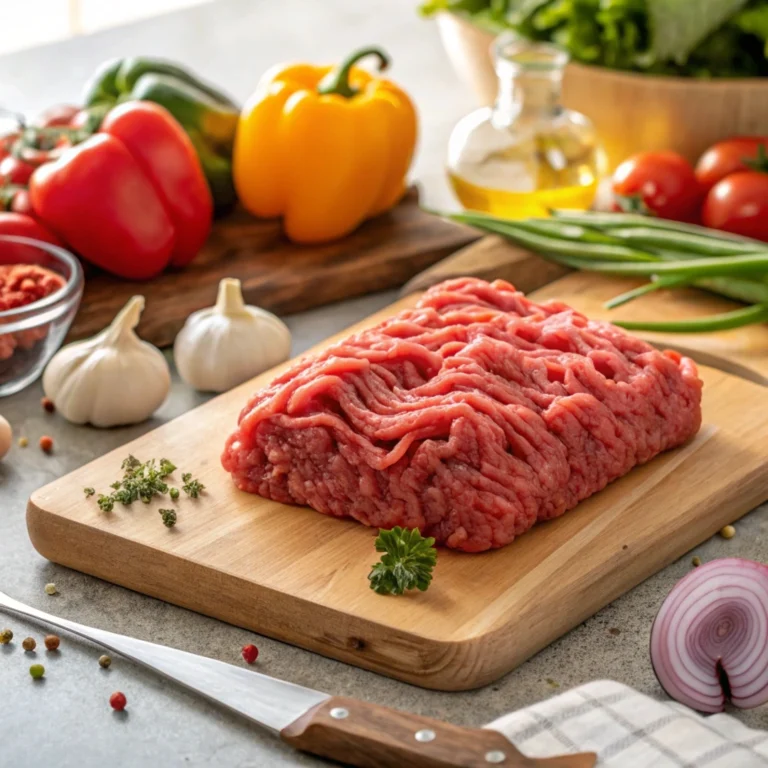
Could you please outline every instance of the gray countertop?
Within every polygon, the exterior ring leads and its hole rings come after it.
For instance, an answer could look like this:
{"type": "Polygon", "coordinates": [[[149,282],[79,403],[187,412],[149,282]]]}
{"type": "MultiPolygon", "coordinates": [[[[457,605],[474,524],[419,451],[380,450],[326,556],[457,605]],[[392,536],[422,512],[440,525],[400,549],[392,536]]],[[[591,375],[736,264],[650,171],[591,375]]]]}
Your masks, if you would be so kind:
{"type": "MultiPolygon", "coordinates": [[[[690,553],[609,606],[494,685],[469,693],[428,692],[300,650],[51,564],[35,553],[28,539],[23,515],[31,491],[204,400],[174,379],[171,397],[152,421],[132,428],[102,431],[73,426],[41,410],[39,383],[0,402],[0,410],[17,433],[31,438],[26,450],[15,445],[0,467],[0,589],[21,600],[67,618],[239,664],[241,646],[252,641],[260,647],[259,671],[337,694],[353,696],[474,726],[575,685],[598,678],[613,678],[655,696],[663,696],[653,675],[647,651],[651,621],[671,586],[690,569],[690,553]],[[54,436],[56,451],[47,457],[36,446],[41,433],[54,436]],[[49,598],[42,588],[53,580],[61,593],[49,598]]],[[[440,163],[450,125],[472,105],[469,97],[456,83],[431,25],[417,18],[411,0],[283,0],[279,2],[222,1],[94,36],[0,58],[4,74],[0,88],[0,105],[31,111],[76,97],[79,86],[97,63],[110,56],[146,51],[187,61],[243,98],[266,66],[283,58],[328,60],[364,42],[377,41],[390,50],[396,62],[394,74],[407,85],[422,109],[422,146],[416,173],[431,203],[447,201],[440,163]]],[[[48,670],[44,683],[34,685],[27,672],[31,659],[19,647],[27,634],[43,639],[41,628],[0,613],[0,626],[14,630],[15,643],[0,647],[0,766],[101,768],[105,766],[269,766],[320,765],[320,761],[294,753],[255,728],[117,657],[109,671],[98,668],[99,648],[63,635],[60,653],[36,652],[48,670]],[[113,690],[125,691],[129,702],[128,716],[115,715],[107,701],[113,690]]],[[[293,332],[295,354],[394,300],[389,292],[286,318],[293,332]]],[[[694,550],[703,560],[735,555],[765,561],[768,553],[768,508],[767,504],[739,521],[734,540],[715,538],[694,550]]],[[[768,707],[737,714],[748,725],[768,728],[768,707]]]]}

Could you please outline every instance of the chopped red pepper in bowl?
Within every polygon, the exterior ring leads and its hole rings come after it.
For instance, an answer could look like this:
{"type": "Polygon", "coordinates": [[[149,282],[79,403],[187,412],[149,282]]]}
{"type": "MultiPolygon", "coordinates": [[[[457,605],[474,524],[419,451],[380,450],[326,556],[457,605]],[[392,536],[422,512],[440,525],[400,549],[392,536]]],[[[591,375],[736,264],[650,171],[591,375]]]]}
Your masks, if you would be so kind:
{"type": "Polygon", "coordinates": [[[41,237],[53,238],[37,222],[24,215],[12,213],[0,213],[0,397],[19,391],[37,378],[53,354],[61,344],[77,311],[83,288],[83,274],[79,261],[70,253],[57,245],[37,238],[16,235],[18,231],[34,234],[39,226],[41,237]]]}

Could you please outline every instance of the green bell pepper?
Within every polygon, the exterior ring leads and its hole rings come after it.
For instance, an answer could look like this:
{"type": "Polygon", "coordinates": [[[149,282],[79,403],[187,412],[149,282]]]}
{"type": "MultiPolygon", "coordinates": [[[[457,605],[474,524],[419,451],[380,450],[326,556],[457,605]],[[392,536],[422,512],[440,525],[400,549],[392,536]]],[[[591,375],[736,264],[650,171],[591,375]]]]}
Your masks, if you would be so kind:
{"type": "Polygon", "coordinates": [[[183,127],[193,142],[212,193],[217,211],[225,210],[234,204],[236,196],[232,180],[231,162],[235,133],[240,111],[240,107],[225,94],[201,80],[184,68],[164,60],[145,57],[131,57],[106,62],[96,72],[86,86],[83,97],[84,105],[93,116],[94,123],[104,116],[105,108],[127,100],[148,100],[159,104],[166,108],[183,127]]]}

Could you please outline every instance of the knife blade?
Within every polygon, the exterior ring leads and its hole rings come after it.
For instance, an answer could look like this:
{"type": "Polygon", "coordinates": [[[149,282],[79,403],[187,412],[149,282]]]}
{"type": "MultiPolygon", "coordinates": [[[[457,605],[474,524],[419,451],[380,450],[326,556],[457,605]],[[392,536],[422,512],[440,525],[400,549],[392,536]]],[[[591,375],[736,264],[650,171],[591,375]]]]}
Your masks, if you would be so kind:
{"type": "Polygon", "coordinates": [[[87,626],[52,615],[22,603],[0,592],[0,607],[17,614],[55,626],[97,643],[144,666],[267,729],[298,749],[361,768],[475,768],[499,765],[508,768],[592,768],[597,761],[594,752],[542,759],[524,757],[501,733],[492,730],[465,728],[353,699],[338,697],[216,660],[146,641],[87,626]]]}

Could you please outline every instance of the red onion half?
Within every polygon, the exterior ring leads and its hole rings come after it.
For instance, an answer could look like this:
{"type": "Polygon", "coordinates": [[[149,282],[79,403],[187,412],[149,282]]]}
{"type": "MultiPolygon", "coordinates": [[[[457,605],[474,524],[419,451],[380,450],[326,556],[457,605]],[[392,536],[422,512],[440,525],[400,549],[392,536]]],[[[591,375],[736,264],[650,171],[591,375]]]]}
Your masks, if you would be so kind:
{"type": "Polygon", "coordinates": [[[731,558],[714,560],[693,570],[676,585],[665,600],[652,626],[650,652],[654,671],[661,685],[670,697],[700,712],[711,713],[723,711],[726,698],[739,708],[752,708],[768,702],[768,566],[749,560],[731,558]]]}

